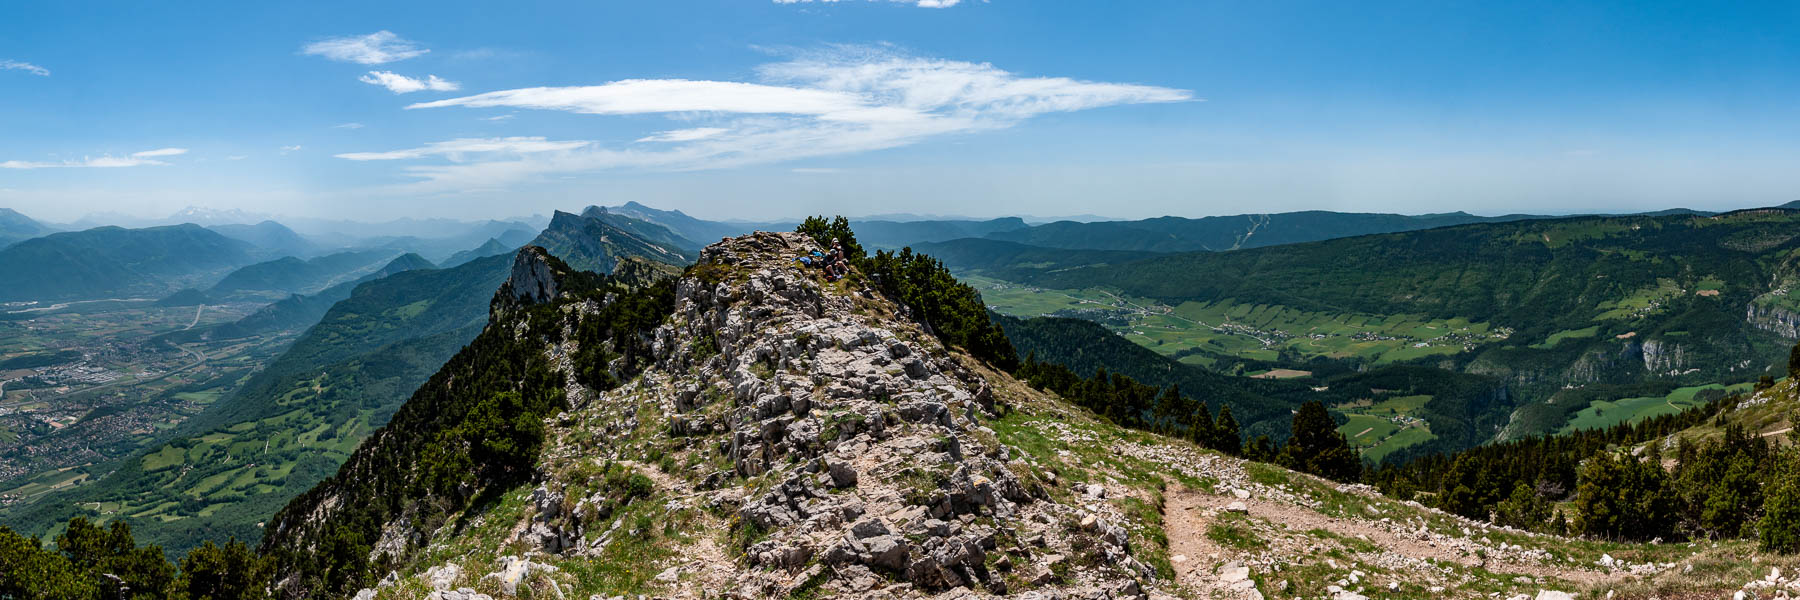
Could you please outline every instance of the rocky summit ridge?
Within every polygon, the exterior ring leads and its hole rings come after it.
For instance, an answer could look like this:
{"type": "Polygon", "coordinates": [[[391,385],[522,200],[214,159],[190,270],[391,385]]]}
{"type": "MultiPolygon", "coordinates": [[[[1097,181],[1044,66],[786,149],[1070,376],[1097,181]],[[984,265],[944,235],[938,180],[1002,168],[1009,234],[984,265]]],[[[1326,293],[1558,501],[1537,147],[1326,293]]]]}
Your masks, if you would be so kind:
{"type": "MultiPolygon", "coordinates": [[[[660,597],[783,597],[803,591],[841,597],[930,597],[955,590],[994,596],[1030,587],[1042,597],[1141,598],[1157,570],[1133,556],[1133,540],[1115,518],[1052,499],[1035,475],[1018,473],[1020,456],[984,424],[1006,409],[989,380],[999,375],[945,346],[902,315],[906,310],[870,292],[828,282],[791,261],[818,246],[799,233],[759,233],[710,245],[675,287],[674,312],[651,334],[654,363],[621,387],[599,392],[580,383],[571,333],[543,349],[564,380],[568,409],[551,420],[532,482],[466,523],[425,531],[405,518],[385,525],[372,553],[413,559],[355,597],[477,598],[531,593],[559,597],[596,586],[612,591],[650,590],[660,597]],[[609,583],[579,572],[597,561],[627,571],[609,583]],[[428,539],[421,551],[407,552],[407,539],[428,539]],[[1076,569],[1073,556],[1092,553],[1092,563],[1076,569]]],[[[522,249],[496,301],[496,316],[557,299],[562,266],[539,247],[522,249]]],[[[588,305],[561,306],[571,328],[588,305]]]]}
{"type": "MultiPolygon", "coordinates": [[[[624,294],[581,295],[567,267],[541,249],[524,248],[497,300],[490,332],[501,332],[548,364],[563,407],[543,420],[542,445],[517,483],[464,503],[422,499],[381,524],[369,551],[367,583],[344,591],[360,600],[396,598],[951,598],[1098,599],[1179,598],[1500,598],[1647,597],[1669,580],[1759,581],[1772,563],[1724,559],[1738,549],[1702,544],[1636,545],[1539,535],[1469,520],[1382,496],[1367,486],[1337,484],[1265,464],[1246,462],[1161,436],[1118,428],[941,343],[902,306],[847,281],[829,282],[791,260],[818,247],[799,233],[758,233],[710,245],[674,284],[669,312],[633,342],[583,349],[580,330],[624,294]],[[440,518],[417,506],[450,506],[440,518]]],[[[274,526],[277,547],[324,548],[309,531],[360,501],[324,487],[274,526]]],[[[380,477],[353,459],[339,476],[380,477]]]]}

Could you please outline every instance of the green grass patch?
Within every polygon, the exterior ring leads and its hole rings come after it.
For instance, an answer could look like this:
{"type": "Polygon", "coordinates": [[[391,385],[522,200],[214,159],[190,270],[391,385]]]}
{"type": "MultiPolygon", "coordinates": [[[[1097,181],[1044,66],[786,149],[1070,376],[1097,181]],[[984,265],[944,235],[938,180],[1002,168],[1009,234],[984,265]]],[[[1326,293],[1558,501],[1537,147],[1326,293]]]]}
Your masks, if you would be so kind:
{"type": "Polygon", "coordinates": [[[1206,534],[1208,538],[1226,547],[1246,551],[1262,550],[1268,547],[1268,542],[1259,538],[1247,516],[1234,513],[1221,513],[1208,527],[1206,534]]]}

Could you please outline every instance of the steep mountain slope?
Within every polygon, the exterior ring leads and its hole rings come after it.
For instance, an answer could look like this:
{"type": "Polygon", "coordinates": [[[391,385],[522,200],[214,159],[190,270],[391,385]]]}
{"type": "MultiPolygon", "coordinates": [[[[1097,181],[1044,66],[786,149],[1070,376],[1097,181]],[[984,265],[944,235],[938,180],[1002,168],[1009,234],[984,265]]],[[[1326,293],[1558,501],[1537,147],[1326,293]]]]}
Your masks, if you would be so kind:
{"type": "Polygon", "coordinates": [[[305,260],[290,256],[241,268],[230,273],[211,288],[208,292],[216,297],[262,292],[284,295],[313,293],[336,284],[357,279],[380,269],[397,255],[392,250],[368,250],[336,253],[305,260]]]}
{"type": "Polygon", "coordinates": [[[579,214],[583,217],[600,221],[648,241],[665,246],[677,248],[691,252],[698,252],[705,244],[687,238],[662,225],[621,214],[609,212],[606,208],[598,206],[589,206],[579,214]]]}
{"type": "Polygon", "coordinates": [[[757,230],[787,230],[793,228],[794,223],[751,223],[710,221],[696,218],[677,210],[662,210],[649,207],[634,201],[618,206],[602,207],[606,211],[663,226],[686,239],[703,244],[715,242],[725,238],[738,236],[757,230]]]}
{"type": "Polygon", "coordinates": [[[230,269],[256,261],[255,248],[193,224],[137,229],[105,227],[76,232],[57,233],[20,242],[0,250],[0,301],[93,299],[138,296],[160,296],[218,276],[230,269]]]}
{"type": "Polygon", "coordinates": [[[320,249],[314,243],[280,223],[270,220],[266,220],[253,225],[245,224],[225,224],[213,225],[206,227],[227,237],[245,242],[277,255],[305,257],[318,253],[320,249]]]}
{"type": "Polygon", "coordinates": [[[616,215],[605,220],[556,211],[550,224],[530,245],[543,247],[578,269],[610,274],[617,269],[622,258],[629,257],[646,260],[661,266],[666,272],[673,272],[692,262],[693,252],[646,238],[620,227],[614,223],[625,223],[638,230],[659,229],[667,236],[667,230],[648,223],[616,215]]]}
{"type": "Polygon", "coordinates": [[[8,208],[0,208],[0,248],[4,248],[20,241],[51,233],[52,229],[20,213],[8,208]]]}
{"type": "Polygon", "coordinates": [[[407,271],[436,268],[419,255],[410,253],[395,258],[378,270],[351,281],[338,284],[311,294],[294,294],[270,304],[235,322],[215,327],[199,334],[219,338],[238,338],[269,331],[305,329],[318,322],[337,303],[350,297],[354,289],[362,283],[407,271]]]}
{"type": "Polygon", "coordinates": [[[1745,546],[1641,545],[1574,540],[1493,527],[1262,464],[1240,461],[1154,435],[1119,430],[940,344],[888,300],[825,283],[789,263],[813,244],[806,237],[766,233],[712,245],[673,290],[628,290],[586,278],[534,248],[520,252],[485,331],[410,400],[337,474],[271,519],[263,548],[276,562],[282,597],[432,598],[543,597],[1028,597],[1114,599],[1154,597],[1502,598],[1521,593],[1549,600],[1619,590],[1628,596],[1729,591],[1760,575],[1745,546]]]}
{"type": "Polygon", "coordinates": [[[492,293],[506,279],[509,257],[497,256],[474,261],[453,269],[404,271],[357,285],[348,297],[336,303],[280,356],[237,389],[167,435],[169,439],[125,460],[92,468],[97,481],[26,505],[0,508],[0,520],[21,531],[41,533],[77,514],[126,520],[143,538],[176,552],[227,534],[253,541],[260,533],[258,524],[287,500],[330,474],[364,436],[382,425],[411,392],[480,331],[492,293]],[[93,502],[108,502],[107,513],[92,512],[93,502]]]}
{"type": "Polygon", "coordinates": [[[1163,217],[1134,221],[1108,221],[1087,223],[1066,221],[986,234],[987,238],[1052,248],[1168,252],[1220,251],[1281,245],[1381,233],[1400,232],[1474,223],[1501,222],[1544,217],[1521,215],[1482,217],[1462,213],[1412,215],[1303,211],[1299,212],[1193,218],[1163,217]]]}

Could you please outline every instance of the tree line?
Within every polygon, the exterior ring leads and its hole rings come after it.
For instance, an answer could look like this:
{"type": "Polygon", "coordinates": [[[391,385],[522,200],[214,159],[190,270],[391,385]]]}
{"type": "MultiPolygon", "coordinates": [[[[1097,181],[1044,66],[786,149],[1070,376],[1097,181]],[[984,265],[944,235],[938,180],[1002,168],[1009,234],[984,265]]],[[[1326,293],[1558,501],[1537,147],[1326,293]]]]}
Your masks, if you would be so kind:
{"type": "MultiPolygon", "coordinates": [[[[1535,437],[1468,449],[1454,454],[1423,457],[1403,465],[1388,465],[1368,473],[1367,480],[1392,497],[1417,500],[1448,512],[1527,530],[1630,541],[1744,538],[1757,539],[1764,550],[1788,553],[1800,551],[1800,452],[1793,443],[1784,448],[1729,418],[1745,398],[1737,395],[1720,397],[1684,412],[1564,435],[1535,437]],[[1682,433],[1709,424],[1717,433],[1698,440],[1682,433]]],[[[1789,359],[1790,377],[1800,376],[1800,346],[1794,346],[1789,359]]],[[[1765,375],[1756,386],[1758,393],[1769,389],[1775,382],[1765,375]]],[[[1788,423],[1800,422],[1800,415],[1787,415],[1788,423]]]]}
{"type": "Polygon", "coordinates": [[[268,598],[267,585],[272,563],[233,538],[222,547],[208,541],[188,552],[178,564],[170,561],[159,546],[138,546],[128,524],[118,520],[104,528],[78,516],[69,522],[66,530],[54,539],[54,547],[46,547],[40,538],[22,536],[0,525],[0,598],[75,600],[153,599],[184,600],[254,600],[268,598]]]}

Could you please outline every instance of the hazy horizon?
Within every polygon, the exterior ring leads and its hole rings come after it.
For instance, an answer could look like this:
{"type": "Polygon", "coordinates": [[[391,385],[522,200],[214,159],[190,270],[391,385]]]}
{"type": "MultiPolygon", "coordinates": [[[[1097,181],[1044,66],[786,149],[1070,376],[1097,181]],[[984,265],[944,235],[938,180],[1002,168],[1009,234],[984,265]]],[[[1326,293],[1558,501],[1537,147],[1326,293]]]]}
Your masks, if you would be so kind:
{"type": "Polygon", "coordinates": [[[491,8],[480,3],[366,6],[334,3],[81,6],[55,3],[15,7],[0,34],[0,204],[57,223],[96,213],[162,216],[192,205],[296,216],[381,221],[410,216],[474,219],[633,200],[712,218],[762,220],[808,214],[1066,215],[1100,213],[1117,219],[1324,210],[1395,213],[1627,213],[1681,207],[1712,212],[1800,199],[1800,120],[1790,100],[1800,91],[1800,44],[1789,34],[1800,13],[1792,4],[1521,3],[1487,6],[1303,3],[1264,6],[1160,1],[1122,4],[981,2],[712,0],[701,2],[491,8]]]}
{"type": "MultiPolygon", "coordinates": [[[[548,221],[554,211],[577,213],[593,205],[554,207],[546,213],[480,215],[465,217],[425,214],[385,219],[357,219],[354,215],[329,217],[257,212],[189,205],[173,213],[159,214],[132,214],[117,212],[86,213],[74,219],[62,220],[45,219],[23,211],[16,211],[42,224],[52,226],[111,226],[136,227],[189,222],[204,225],[229,224],[254,224],[270,220],[287,225],[300,222],[348,222],[364,224],[378,224],[409,219],[473,223],[490,221],[535,223],[548,221]],[[209,218],[184,220],[175,217],[195,210],[205,212],[209,218]]],[[[1093,222],[1122,221],[1170,217],[1195,219],[1209,217],[1275,214],[1329,209],[1300,209],[1276,213],[1249,212],[1203,215],[1170,214],[1131,218],[1092,214],[1070,215],[1005,214],[983,215],[929,213],[880,213],[850,214],[842,212],[827,212],[815,214],[840,215],[852,219],[895,221],[962,220],[985,220],[1005,218],[1019,218],[1032,223],[1045,223],[1061,221],[1093,222]]],[[[778,223],[800,221],[811,214],[767,215],[760,218],[745,218],[699,214],[689,210],[645,202],[637,203],[651,209],[679,211],[705,221],[756,223],[778,223]]],[[[1460,212],[1483,217],[1494,217],[1518,214],[1552,217],[1568,217],[1590,215],[1630,214],[1613,211],[1592,211],[1574,210],[1562,212],[1522,213],[1481,213],[1470,211],[1447,210],[1435,212],[1392,213],[1412,216],[1460,212]]],[[[1783,202],[1765,205],[1729,207],[1707,212],[1725,212],[1780,206],[1783,202]]],[[[1630,212],[1647,213],[1671,210],[1702,210],[1687,206],[1671,206],[1630,212]]],[[[1377,211],[1331,211],[1336,212],[1381,212],[1377,211]]],[[[626,203],[615,204],[598,206],[617,207],[626,203]]]]}

